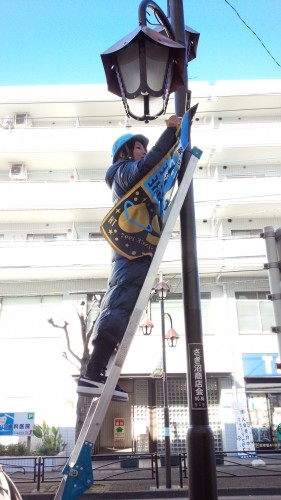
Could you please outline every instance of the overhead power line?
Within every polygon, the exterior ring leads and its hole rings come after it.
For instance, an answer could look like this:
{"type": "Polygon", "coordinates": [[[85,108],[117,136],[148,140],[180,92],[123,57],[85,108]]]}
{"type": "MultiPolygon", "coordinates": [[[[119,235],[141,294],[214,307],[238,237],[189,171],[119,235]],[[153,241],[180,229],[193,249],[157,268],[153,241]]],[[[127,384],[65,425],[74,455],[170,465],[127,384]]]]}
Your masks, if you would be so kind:
{"type": "Polygon", "coordinates": [[[268,49],[260,38],[257,34],[242,18],[238,12],[231,3],[227,0],[224,1],[234,10],[234,11],[243,24],[251,31],[261,44],[269,55],[273,60],[276,64],[277,66],[281,68],[281,66],[268,49]]]}

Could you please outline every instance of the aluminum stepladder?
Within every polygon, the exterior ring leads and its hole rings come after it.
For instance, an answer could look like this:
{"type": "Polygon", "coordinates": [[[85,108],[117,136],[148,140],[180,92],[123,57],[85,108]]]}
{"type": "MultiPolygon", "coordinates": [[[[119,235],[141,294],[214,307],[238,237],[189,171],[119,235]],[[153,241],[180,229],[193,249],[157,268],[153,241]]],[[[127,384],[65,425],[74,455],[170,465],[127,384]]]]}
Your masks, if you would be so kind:
{"type": "Polygon", "coordinates": [[[201,150],[195,147],[190,152],[190,157],[186,170],[175,195],[170,205],[159,241],[146,278],[129,321],[126,331],[117,352],[102,393],[97,402],[93,400],[75,446],[62,472],[63,478],[53,500],[74,500],[79,498],[81,494],[94,484],[91,456],[92,448],[96,440],[109,405],[116,385],[120,376],[121,370],[135,333],[137,329],[146,306],[165,251],[191,182],[195,168],[202,154],[201,150]]]}

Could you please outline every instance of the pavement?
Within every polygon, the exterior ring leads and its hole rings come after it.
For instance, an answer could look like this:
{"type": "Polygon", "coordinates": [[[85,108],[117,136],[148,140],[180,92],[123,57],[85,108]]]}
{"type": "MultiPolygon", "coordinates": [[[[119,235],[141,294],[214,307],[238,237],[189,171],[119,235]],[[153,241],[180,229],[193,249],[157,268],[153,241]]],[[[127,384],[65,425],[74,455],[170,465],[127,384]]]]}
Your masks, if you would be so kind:
{"type": "MultiPolygon", "coordinates": [[[[84,499],[108,500],[143,499],[149,500],[156,499],[188,498],[188,477],[182,479],[183,487],[180,487],[180,474],[177,466],[171,468],[172,488],[166,488],[166,472],[163,466],[159,466],[159,488],[156,487],[156,481],[151,476],[151,470],[146,461],[139,460],[138,468],[129,468],[120,465],[118,461],[114,462],[108,461],[93,463],[95,484],[80,497],[84,499]]],[[[281,457],[265,458],[264,465],[253,466],[251,459],[225,459],[223,465],[217,465],[217,484],[218,496],[220,500],[254,499],[261,500],[275,499],[281,500],[281,457]]],[[[53,500],[61,478],[61,467],[60,470],[53,471],[45,474],[44,482],[40,482],[40,492],[37,491],[37,486],[35,482],[18,482],[16,475],[11,476],[24,500],[53,500]]],[[[26,481],[27,477],[21,477],[21,481],[26,481]]]]}

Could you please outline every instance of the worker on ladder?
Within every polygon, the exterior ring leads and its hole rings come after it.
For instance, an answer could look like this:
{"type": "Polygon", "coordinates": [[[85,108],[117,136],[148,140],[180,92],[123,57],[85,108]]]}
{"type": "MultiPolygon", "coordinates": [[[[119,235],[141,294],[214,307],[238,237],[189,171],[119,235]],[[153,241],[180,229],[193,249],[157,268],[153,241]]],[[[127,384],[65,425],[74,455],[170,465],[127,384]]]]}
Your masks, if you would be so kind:
{"type": "MultiPolygon", "coordinates": [[[[151,256],[144,255],[132,260],[130,256],[121,255],[118,251],[113,251],[111,276],[108,281],[108,288],[102,301],[99,315],[94,328],[93,350],[85,374],[81,375],[78,381],[77,393],[84,396],[97,397],[101,395],[106,381],[106,369],[111,356],[122,339],[126,330],[129,320],[151,263],[151,256]]],[[[114,205],[159,163],[177,141],[177,130],[182,120],[173,114],[166,122],[167,127],[158,140],[154,147],[147,153],[148,139],[142,135],[124,134],[114,142],[112,149],[113,163],[106,173],[106,182],[112,191],[114,205]]],[[[128,401],[128,394],[117,384],[112,398],[122,401],[128,401]]]]}

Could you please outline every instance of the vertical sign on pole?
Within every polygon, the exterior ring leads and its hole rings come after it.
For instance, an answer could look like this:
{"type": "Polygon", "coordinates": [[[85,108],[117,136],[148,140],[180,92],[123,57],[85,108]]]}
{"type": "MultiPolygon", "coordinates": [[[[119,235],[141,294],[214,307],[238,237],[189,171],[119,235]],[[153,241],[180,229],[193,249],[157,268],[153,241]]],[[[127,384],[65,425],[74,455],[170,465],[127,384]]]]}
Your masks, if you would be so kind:
{"type": "Polygon", "coordinates": [[[207,392],[204,363],[203,345],[199,343],[193,343],[189,345],[189,357],[190,377],[191,385],[190,383],[191,401],[192,409],[196,410],[197,409],[207,408],[207,392]]]}

